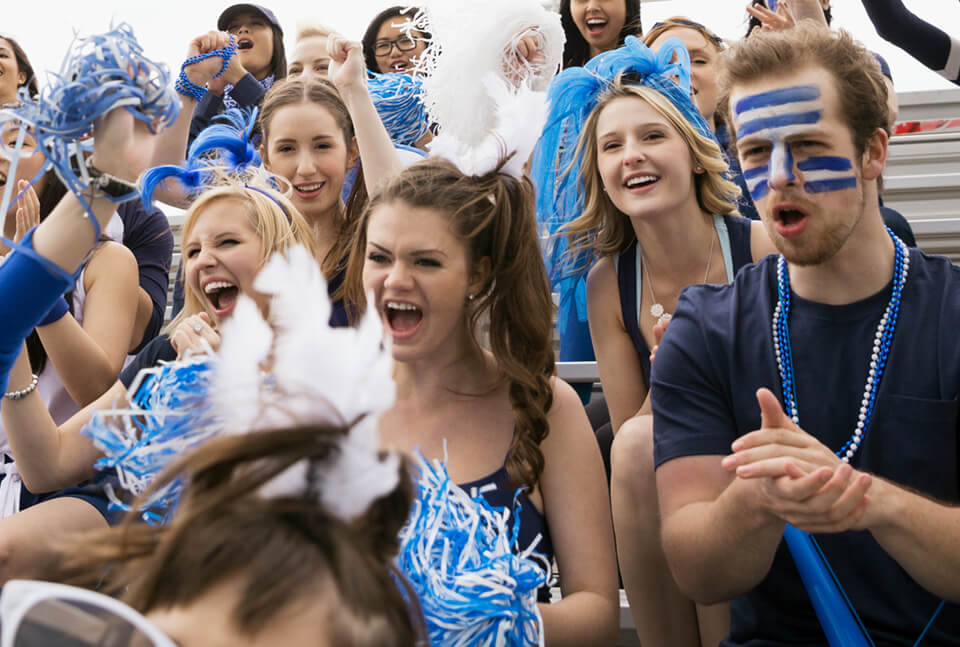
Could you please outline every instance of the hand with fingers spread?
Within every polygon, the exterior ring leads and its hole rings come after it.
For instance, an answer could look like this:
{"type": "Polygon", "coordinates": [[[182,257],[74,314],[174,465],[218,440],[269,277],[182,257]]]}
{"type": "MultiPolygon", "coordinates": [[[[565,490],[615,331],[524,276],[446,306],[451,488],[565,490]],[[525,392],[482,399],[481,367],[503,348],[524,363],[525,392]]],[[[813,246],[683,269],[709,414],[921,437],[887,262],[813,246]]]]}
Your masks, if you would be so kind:
{"type": "Polygon", "coordinates": [[[366,70],[362,47],[361,43],[350,40],[338,34],[332,34],[327,37],[327,49],[331,60],[328,70],[328,78],[341,92],[347,89],[364,85],[366,81],[366,70]]]}
{"type": "Polygon", "coordinates": [[[205,312],[185,318],[178,326],[170,338],[170,343],[177,352],[178,359],[182,359],[189,350],[195,353],[217,351],[220,344],[220,335],[212,326],[210,316],[205,312]]]}
{"type": "Polygon", "coordinates": [[[839,532],[857,527],[866,509],[872,478],[869,474],[860,473],[841,461],[829,448],[795,424],[785,413],[773,393],[766,389],[759,389],[757,397],[761,410],[761,428],[738,439],[732,447],[735,452],[722,460],[724,469],[735,471],[738,478],[757,481],[761,504],[766,510],[778,518],[808,532],[839,532]]]}
{"type": "Polygon", "coordinates": [[[16,188],[18,193],[23,192],[17,202],[16,219],[16,226],[15,233],[13,238],[14,242],[20,242],[33,227],[39,224],[40,220],[40,210],[38,197],[32,186],[25,180],[19,180],[16,188]]]}
{"type": "Polygon", "coordinates": [[[771,11],[767,6],[750,4],[747,8],[747,13],[760,21],[762,30],[773,31],[782,31],[790,28],[796,25],[796,20],[787,0],[780,0],[775,11],[771,11]]]}

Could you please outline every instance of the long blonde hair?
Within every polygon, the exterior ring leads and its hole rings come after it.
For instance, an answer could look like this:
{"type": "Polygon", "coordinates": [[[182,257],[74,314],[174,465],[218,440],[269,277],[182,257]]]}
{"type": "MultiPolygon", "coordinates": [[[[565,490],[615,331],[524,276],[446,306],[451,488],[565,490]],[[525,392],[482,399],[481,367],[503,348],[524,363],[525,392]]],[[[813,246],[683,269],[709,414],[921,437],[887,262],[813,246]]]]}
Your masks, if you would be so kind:
{"type": "MultiPolygon", "coordinates": [[[[187,241],[200,214],[209,206],[224,200],[233,200],[239,203],[261,242],[260,264],[261,268],[275,251],[283,251],[298,244],[303,246],[316,258],[317,248],[311,229],[303,216],[285,196],[265,185],[254,189],[252,185],[235,182],[216,187],[206,191],[190,206],[183,226],[181,240],[187,241]]],[[[184,281],[184,307],[164,329],[162,333],[170,335],[185,318],[204,311],[203,303],[188,282],[184,281]]]]}
{"type": "Polygon", "coordinates": [[[597,143],[597,126],[600,115],[612,101],[622,98],[637,98],[646,102],[661,114],[679,133],[687,144],[695,164],[703,169],[702,173],[695,174],[695,190],[699,206],[708,213],[720,215],[737,215],[736,200],[740,194],[739,187],[728,178],[729,167],[717,142],[699,133],[666,96],[653,88],[629,83],[621,77],[616,79],[600,97],[596,106],[590,114],[579,137],[575,159],[582,159],[580,170],[584,203],[582,214],[564,227],[560,233],[566,236],[570,246],[567,254],[572,258],[585,257],[591,262],[596,258],[621,253],[635,240],[635,233],[628,219],[613,203],[604,191],[598,168],[597,143]]]}

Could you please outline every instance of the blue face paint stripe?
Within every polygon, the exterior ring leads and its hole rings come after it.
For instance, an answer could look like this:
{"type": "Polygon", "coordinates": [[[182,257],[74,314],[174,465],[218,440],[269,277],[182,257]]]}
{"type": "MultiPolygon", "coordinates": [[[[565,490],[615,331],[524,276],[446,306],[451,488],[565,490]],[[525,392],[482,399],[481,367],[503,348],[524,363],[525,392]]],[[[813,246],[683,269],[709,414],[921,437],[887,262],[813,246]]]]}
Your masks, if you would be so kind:
{"type": "Polygon", "coordinates": [[[765,180],[760,182],[755,186],[749,190],[752,198],[755,202],[760,200],[768,194],[769,190],[769,183],[765,180]]]}
{"type": "Polygon", "coordinates": [[[791,87],[758,94],[743,98],[735,104],[735,111],[737,115],[747,111],[765,107],[776,106],[790,103],[810,101],[821,98],[820,90],[815,86],[794,86],[791,87]]]}
{"type": "Polygon", "coordinates": [[[761,131],[789,126],[815,124],[820,121],[822,114],[821,110],[810,111],[760,118],[748,121],[738,126],[738,140],[747,136],[761,131]]]}
{"type": "Polygon", "coordinates": [[[804,190],[809,193],[817,193],[843,190],[857,187],[857,180],[854,176],[850,178],[842,178],[804,183],[804,190]]]}
{"type": "Polygon", "coordinates": [[[853,169],[852,163],[848,158],[842,157],[822,156],[824,157],[810,157],[798,164],[798,168],[802,171],[828,170],[831,171],[848,171],[853,169]]]}
{"type": "Polygon", "coordinates": [[[744,179],[749,180],[758,177],[766,175],[768,172],[768,166],[759,167],[745,170],[743,172],[744,179]]]}

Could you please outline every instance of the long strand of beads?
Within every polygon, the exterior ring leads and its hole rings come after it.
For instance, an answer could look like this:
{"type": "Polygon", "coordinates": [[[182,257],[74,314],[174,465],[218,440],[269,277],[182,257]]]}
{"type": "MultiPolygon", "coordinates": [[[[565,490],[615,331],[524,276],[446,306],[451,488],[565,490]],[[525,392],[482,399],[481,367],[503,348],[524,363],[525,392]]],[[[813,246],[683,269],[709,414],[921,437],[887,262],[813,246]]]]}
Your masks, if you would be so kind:
{"type": "MultiPolygon", "coordinates": [[[[875,406],[878,389],[885,369],[899,314],[903,290],[909,271],[909,253],[904,243],[887,228],[894,243],[895,249],[894,276],[890,300],[876,330],[866,383],[857,422],[850,438],[835,454],[844,462],[850,462],[862,444],[871,421],[875,406]]],[[[791,293],[789,273],[784,257],[780,256],[777,267],[778,289],[778,302],[775,307],[772,319],[772,331],[774,350],[780,378],[784,402],[788,413],[795,424],[799,424],[798,408],[789,327],[789,317],[791,305],[791,293]]]]}

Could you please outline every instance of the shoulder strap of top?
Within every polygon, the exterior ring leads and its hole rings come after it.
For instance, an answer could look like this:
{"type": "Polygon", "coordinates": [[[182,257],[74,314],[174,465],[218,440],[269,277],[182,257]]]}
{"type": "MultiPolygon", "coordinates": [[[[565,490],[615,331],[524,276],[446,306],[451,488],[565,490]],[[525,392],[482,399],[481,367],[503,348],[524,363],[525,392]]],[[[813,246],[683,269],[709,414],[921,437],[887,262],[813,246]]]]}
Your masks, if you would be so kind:
{"type": "Polygon", "coordinates": [[[725,221],[722,216],[713,214],[714,224],[719,240],[727,277],[727,283],[732,283],[734,278],[734,271],[731,246],[730,235],[725,221]]]}

